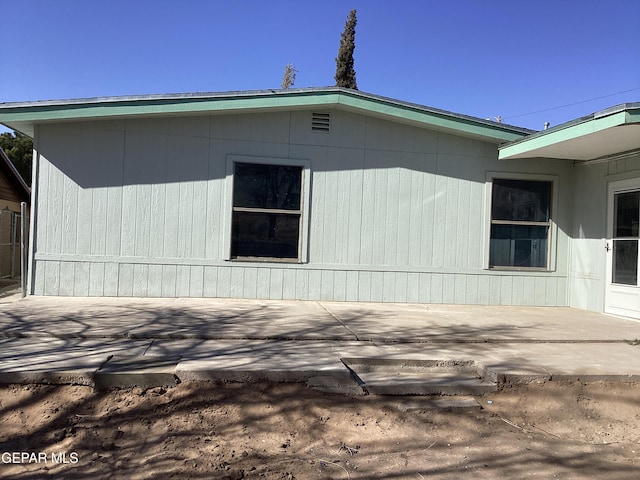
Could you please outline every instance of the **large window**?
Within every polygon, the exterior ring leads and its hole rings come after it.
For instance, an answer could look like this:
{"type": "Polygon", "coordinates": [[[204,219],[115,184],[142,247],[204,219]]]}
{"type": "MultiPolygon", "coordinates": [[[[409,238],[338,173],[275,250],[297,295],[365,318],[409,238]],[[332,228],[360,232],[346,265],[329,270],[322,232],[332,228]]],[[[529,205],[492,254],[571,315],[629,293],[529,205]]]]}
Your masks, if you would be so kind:
{"type": "Polygon", "coordinates": [[[300,261],[302,206],[303,166],[298,166],[235,162],[233,174],[233,195],[231,245],[231,258],[260,260],[273,259],[285,261],[300,261]]]}
{"type": "Polygon", "coordinates": [[[492,187],[491,210],[491,222],[489,264],[489,268],[517,268],[548,269],[549,254],[551,219],[551,195],[553,182],[547,181],[518,180],[494,178],[492,187]]]}

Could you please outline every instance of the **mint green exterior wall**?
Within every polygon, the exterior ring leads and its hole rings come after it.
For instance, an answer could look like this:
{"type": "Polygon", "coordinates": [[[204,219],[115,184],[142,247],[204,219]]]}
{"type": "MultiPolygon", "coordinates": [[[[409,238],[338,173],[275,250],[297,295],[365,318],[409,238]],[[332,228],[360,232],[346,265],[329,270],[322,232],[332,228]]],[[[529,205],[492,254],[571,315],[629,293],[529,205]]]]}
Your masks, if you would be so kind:
{"type": "MultiPolygon", "coordinates": [[[[579,170],[562,161],[498,161],[496,144],[339,110],[331,110],[331,133],[311,132],[311,110],[266,113],[131,119],[42,124],[36,130],[38,183],[31,288],[35,295],[211,297],[472,304],[563,306],[590,301],[586,289],[596,288],[582,276],[592,267],[575,270],[582,250],[596,248],[585,241],[570,253],[570,234],[578,228],[571,213],[578,201],[574,196],[572,175],[579,170]],[[310,214],[308,220],[308,264],[229,262],[225,251],[226,219],[226,167],[228,155],[304,159],[311,164],[310,214]],[[492,271],[485,269],[488,200],[486,190],[487,171],[555,175],[558,194],[553,218],[558,227],[554,243],[555,264],[552,272],[492,271]],[[570,257],[574,265],[571,275],[575,288],[570,293],[568,283],[570,257]]],[[[586,166],[583,175],[592,175],[586,166]]]]}
{"type": "Polygon", "coordinates": [[[606,271],[606,257],[605,251],[607,219],[607,191],[609,182],[636,178],[640,178],[640,155],[619,160],[583,166],[573,167],[571,173],[574,179],[574,189],[573,224],[571,244],[569,287],[569,306],[600,312],[604,310],[606,271]]]}

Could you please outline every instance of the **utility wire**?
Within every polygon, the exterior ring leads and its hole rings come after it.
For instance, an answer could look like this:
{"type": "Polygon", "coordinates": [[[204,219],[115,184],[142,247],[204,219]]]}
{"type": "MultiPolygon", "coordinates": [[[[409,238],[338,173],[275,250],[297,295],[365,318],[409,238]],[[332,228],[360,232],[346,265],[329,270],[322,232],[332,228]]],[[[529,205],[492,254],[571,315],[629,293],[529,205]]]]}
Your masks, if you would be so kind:
{"type": "Polygon", "coordinates": [[[510,116],[501,118],[505,119],[509,119],[521,117],[555,110],[581,104],[614,96],[621,94],[635,91],[640,90],[640,86],[632,89],[622,91],[602,96],[589,99],[555,107],[550,108],[527,113],[510,116]]]}

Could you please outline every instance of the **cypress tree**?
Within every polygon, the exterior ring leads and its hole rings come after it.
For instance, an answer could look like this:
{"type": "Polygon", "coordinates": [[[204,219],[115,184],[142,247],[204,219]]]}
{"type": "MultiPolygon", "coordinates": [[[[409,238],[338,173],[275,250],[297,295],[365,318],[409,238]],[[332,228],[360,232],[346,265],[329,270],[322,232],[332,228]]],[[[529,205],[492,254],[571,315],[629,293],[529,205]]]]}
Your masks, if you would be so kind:
{"type": "Polygon", "coordinates": [[[355,47],[355,30],[357,21],[356,18],[356,9],[350,11],[349,15],[346,22],[344,30],[341,36],[339,51],[336,60],[336,75],[335,73],[336,86],[357,90],[356,75],[354,67],[354,59],[353,55],[355,47]]]}

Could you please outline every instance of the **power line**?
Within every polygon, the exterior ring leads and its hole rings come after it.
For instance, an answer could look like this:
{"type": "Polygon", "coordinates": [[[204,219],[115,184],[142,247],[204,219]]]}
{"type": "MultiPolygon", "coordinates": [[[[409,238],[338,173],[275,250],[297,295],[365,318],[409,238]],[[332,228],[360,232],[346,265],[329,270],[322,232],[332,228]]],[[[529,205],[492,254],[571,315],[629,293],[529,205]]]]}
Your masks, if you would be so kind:
{"type": "Polygon", "coordinates": [[[640,90],[640,86],[635,88],[593,98],[568,104],[550,108],[527,113],[521,114],[505,117],[502,119],[509,119],[521,117],[555,110],[572,106],[586,103],[626,93],[635,91],[640,90]]]}

